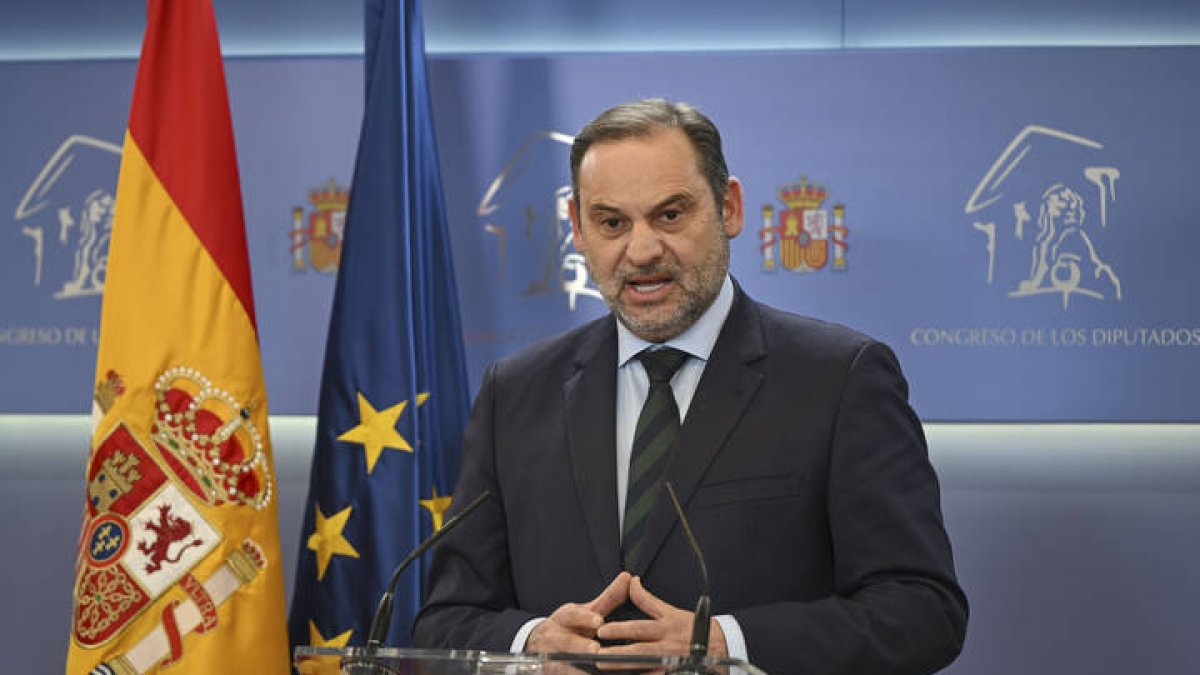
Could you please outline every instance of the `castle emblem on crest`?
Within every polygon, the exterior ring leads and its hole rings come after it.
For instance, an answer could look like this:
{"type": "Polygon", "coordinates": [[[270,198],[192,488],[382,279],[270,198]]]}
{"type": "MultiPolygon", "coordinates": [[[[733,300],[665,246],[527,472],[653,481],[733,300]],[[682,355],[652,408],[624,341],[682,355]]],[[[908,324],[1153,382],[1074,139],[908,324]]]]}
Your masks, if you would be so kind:
{"type": "Polygon", "coordinates": [[[350,192],[332,178],[324,184],[309,191],[308,201],[314,209],[307,212],[304,207],[293,207],[290,234],[290,251],[293,271],[305,271],[310,267],[317,272],[334,273],[338,269],[343,241],[346,215],[350,192]]]}
{"type": "Polygon", "coordinates": [[[797,181],[781,186],[777,194],[784,205],[775,219],[776,207],[766,203],[762,208],[763,226],[760,230],[760,248],[762,256],[762,272],[775,272],[780,265],[786,270],[797,273],[809,273],[828,267],[836,272],[847,269],[848,229],[845,223],[845,205],[838,203],[831,210],[821,209],[829,194],[826,187],[809,181],[803,177],[797,181]]]}

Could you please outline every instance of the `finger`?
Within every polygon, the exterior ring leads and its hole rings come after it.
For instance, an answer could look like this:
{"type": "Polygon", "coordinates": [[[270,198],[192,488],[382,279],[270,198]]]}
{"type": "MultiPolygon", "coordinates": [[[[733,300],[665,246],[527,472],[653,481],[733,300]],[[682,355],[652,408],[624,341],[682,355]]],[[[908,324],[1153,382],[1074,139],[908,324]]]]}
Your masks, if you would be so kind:
{"type": "Polygon", "coordinates": [[[586,654],[599,652],[601,645],[597,641],[563,631],[553,634],[535,642],[531,640],[526,651],[541,653],[571,653],[586,654]]]}
{"type": "Polygon", "coordinates": [[[607,655],[634,655],[659,656],[672,655],[663,643],[655,642],[636,642],[627,644],[602,647],[597,653],[607,655]]]}
{"type": "Polygon", "coordinates": [[[597,653],[601,648],[600,642],[575,635],[565,637],[560,646],[553,651],[584,654],[597,653]]]}
{"type": "Polygon", "coordinates": [[[653,595],[643,585],[640,577],[633,577],[629,585],[629,595],[631,602],[649,616],[656,619],[664,617],[669,611],[678,609],[653,595]]]}
{"type": "MultiPolygon", "coordinates": [[[[686,670],[678,670],[678,666],[670,671],[660,669],[650,670],[644,670],[648,665],[662,663],[657,657],[670,656],[670,654],[661,651],[653,645],[643,644],[624,645],[602,648],[597,654],[603,655],[636,656],[640,658],[635,665],[629,662],[615,661],[599,661],[593,666],[598,673],[615,672],[626,673],[635,672],[639,675],[663,675],[667,672],[690,672],[686,670]]],[[[716,672],[716,671],[702,670],[701,672],[716,672]]]]}
{"type": "Polygon", "coordinates": [[[659,622],[650,620],[631,620],[606,623],[597,630],[597,638],[605,640],[628,640],[642,642],[655,641],[661,639],[664,631],[662,626],[659,622]]]}
{"type": "Polygon", "coordinates": [[[630,576],[628,572],[622,570],[598,596],[588,603],[587,607],[602,617],[606,616],[622,604],[629,596],[630,576]]]}
{"type": "Polygon", "coordinates": [[[609,651],[602,649],[598,654],[610,655],[635,656],[641,657],[634,663],[618,661],[613,662],[607,661],[599,661],[591,665],[595,672],[603,673],[612,672],[626,673],[635,672],[639,675],[664,675],[668,672],[688,672],[684,670],[677,670],[667,671],[662,669],[644,670],[651,664],[659,662],[654,656],[665,656],[651,653],[644,650],[638,651],[631,651],[627,646],[620,651],[609,651]]]}
{"type": "Polygon", "coordinates": [[[721,658],[728,656],[728,647],[724,632],[720,622],[714,619],[710,621],[709,655],[721,658]]]}
{"type": "Polygon", "coordinates": [[[598,651],[600,647],[599,643],[586,636],[577,633],[551,619],[541,623],[532,631],[527,642],[525,651],[545,653],[558,652],[591,653],[598,651]]]}
{"type": "Polygon", "coordinates": [[[571,632],[588,637],[594,636],[595,632],[603,623],[604,617],[586,606],[572,603],[561,606],[550,616],[549,620],[571,632]]]}
{"type": "Polygon", "coordinates": [[[542,673],[545,675],[586,675],[585,671],[563,662],[547,662],[542,667],[542,673]]]}

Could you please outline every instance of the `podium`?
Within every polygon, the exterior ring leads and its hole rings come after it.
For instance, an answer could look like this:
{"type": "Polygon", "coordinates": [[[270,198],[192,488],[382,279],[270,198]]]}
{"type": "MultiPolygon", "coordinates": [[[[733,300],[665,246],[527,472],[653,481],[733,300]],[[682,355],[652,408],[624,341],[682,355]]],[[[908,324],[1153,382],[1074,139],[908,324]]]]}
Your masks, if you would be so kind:
{"type": "Polygon", "coordinates": [[[681,657],[654,657],[580,654],[513,654],[496,652],[386,648],[371,649],[363,647],[336,648],[302,646],[295,648],[293,664],[300,675],[569,675],[655,673],[685,675],[766,675],[761,670],[739,660],[706,658],[696,665],[681,657]]]}

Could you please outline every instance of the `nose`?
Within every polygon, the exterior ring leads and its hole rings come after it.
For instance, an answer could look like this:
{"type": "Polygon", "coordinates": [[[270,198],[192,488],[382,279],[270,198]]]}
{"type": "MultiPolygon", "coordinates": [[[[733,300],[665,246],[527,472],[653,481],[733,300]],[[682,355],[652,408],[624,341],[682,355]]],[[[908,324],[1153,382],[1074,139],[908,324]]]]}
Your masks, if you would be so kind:
{"type": "Polygon", "coordinates": [[[649,224],[641,219],[634,222],[630,232],[630,239],[626,251],[626,257],[630,263],[636,266],[643,266],[653,263],[662,256],[664,249],[659,233],[649,224]]]}

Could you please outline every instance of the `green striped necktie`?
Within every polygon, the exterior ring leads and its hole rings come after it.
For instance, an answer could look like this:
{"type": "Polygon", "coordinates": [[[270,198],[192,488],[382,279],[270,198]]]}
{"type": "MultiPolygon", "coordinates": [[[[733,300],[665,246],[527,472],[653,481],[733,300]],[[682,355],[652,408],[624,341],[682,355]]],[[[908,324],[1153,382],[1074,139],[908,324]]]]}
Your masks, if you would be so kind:
{"type": "Polygon", "coordinates": [[[631,454],[622,535],[623,564],[626,570],[634,570],[649,514],[660,491],[664,470],[680,429],[680,416],[670,383],[673,376],[689,356],[677,348],[646,349],[636,356],[642,362],[650,382],[648,395],[637,422],[631,454]]]}

